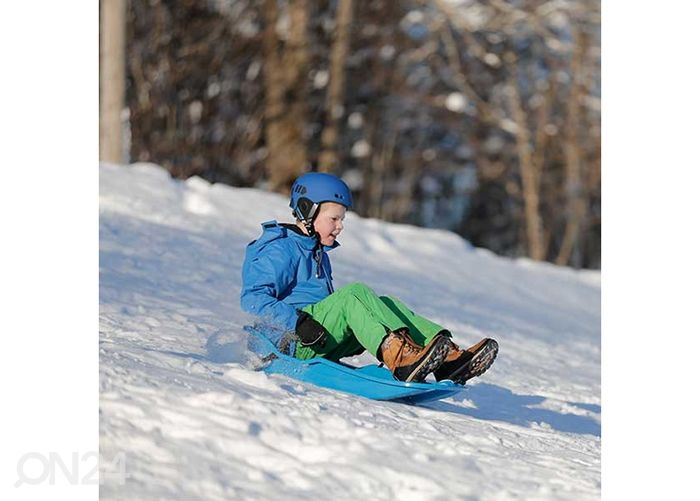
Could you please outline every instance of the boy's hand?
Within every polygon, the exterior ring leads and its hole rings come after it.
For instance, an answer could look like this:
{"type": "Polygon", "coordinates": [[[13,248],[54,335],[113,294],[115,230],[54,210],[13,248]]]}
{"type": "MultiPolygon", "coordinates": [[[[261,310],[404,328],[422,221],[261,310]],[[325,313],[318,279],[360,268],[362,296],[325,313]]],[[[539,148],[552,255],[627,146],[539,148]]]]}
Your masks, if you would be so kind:
{"type": "Polygon", "coordinates": [[[296,325],[295,332],[302,346],[310,346],[317,345],[321,347],[325,347],[328,332],[320,323],[315,320],[307,312],[300,311],[296,325]]]}

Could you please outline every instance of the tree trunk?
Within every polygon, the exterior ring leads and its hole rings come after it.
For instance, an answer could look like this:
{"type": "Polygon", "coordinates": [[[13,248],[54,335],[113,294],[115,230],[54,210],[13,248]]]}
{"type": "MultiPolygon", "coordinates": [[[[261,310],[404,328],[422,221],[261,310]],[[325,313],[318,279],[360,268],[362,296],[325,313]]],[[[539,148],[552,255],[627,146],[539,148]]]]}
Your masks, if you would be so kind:
{"type": "Polygon", "coordinates": [[[567,220],[562,244],[558,255],[555,261],[557,265],[567,265],[572,258],[572,253],[575,258],[571,264],[575,267],[581,267],[581,257],[579,248],[581,228],[586,212],[586,206],[584,198],[581,173],[582,167],[582,161],[581,146],[578,132],[580,124],[580,103],[582,92],[580,83],[582,59],[586,51],[584,36],[579,33],[574,39],[574,52],[572,56],[571,79],[571,92],[567,104],[567,114],[564,135],[565,179],[565,191],[567,199],[567,220]]]}
{"type": "Polygon", "coordinates": [[[353,4],[352,0],[339,0],[336,16],[336,32],[330,58],[330,78],[326,102],[326,123],[321,138],[321,152],[319,158],[319,171],[330,172],[337,166],[338,158],[336,147],[338,135],[338,121],[343,115],[343,106],[345,79],[345,62],[347,57],[349,42],[349,28],[352,21],[352,12],[353,4]]]}
{"type": "MultiPolygon", "coordinates": [[[[396,143],[396,133],[392,127],[384,138],[380,151],[372,153],[372,158],[371,163],[374,176],[366,191],[372,202],[373,210],[368,212],[368,216],[389,220],[394,220],[390,204],[385,198],[385,191],[386,183],[391,180],[389,174],[393,166],[393,160],[396,143]]],[[[379,143],[380,139],[378,134],[375,139],[375,143],[379,143]]]]}
{"type": "Polygon", "coordinates": [[[544,254],[542,224],[539,208],[540,200],[540,174],[537,166],[533,162],[530,140],[530,132],[522,105],[515,77],[511,71],[508,93],[511,111],[518,129],[515,135],[520,172],[522,183],[522,190],[525,208],[525,218],[528,253],[529,257],[535,260],[544,260],[544,254]]]}
{"type": "Polygon", "coordinates": [[[306,120],[306,81],[308,61],[308,42],[307,38],[308,10],[307,0],[291,0],[289,4],[290,14],[290,27],[288,39],[279,51],[280,42],[276,29],[278,18],[278,5],[276,0],[266,0],[264,7],[266,26],[263,38],[265,95],[265,133],[268,152],[267,162],[268,176],[271,189],[278,191],[287,191],[294,179],[306,170],[307,156],[304,132],[306,120]]]}
{"type": "Polygon", "coordinates": [[[99,125],[100,133],[99,156],[101,161],[120,163],[125,161],[123,150],[121,113],[124,106],[125,94],[125,42],[126,0],[101,0],[100,5],[100,112],[99,125]]]}

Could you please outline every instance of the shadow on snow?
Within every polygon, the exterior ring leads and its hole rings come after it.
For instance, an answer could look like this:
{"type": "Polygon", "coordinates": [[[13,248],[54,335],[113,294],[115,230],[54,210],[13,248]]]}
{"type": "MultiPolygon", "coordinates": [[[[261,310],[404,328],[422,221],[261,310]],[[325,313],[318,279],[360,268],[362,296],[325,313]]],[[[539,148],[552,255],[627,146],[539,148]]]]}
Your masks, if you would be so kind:
{"type": "MultiPolygon", "coordinates": [[[[453,400],[471,401],[477,408],[464,407],[445,402],[433,402],[422,406],[435,410],[451,412],[479,419],[502,421],[521,426],[529,427],[531,423],[543,423],[555,430],[568,433],[587,434],[601,437],[601,424],[590,417],[567,413],[563,414],[552,410],[531,407],[543,402],[545,397],[530,395],[518,395],[507,389],[491,384],[481,383],[476,385],[467,387],[464,397],[456,396],[453,400]]],[[[600,413],[601,407],[594,404],[572,403],[570,404],[592,412],[600,413]]]]}

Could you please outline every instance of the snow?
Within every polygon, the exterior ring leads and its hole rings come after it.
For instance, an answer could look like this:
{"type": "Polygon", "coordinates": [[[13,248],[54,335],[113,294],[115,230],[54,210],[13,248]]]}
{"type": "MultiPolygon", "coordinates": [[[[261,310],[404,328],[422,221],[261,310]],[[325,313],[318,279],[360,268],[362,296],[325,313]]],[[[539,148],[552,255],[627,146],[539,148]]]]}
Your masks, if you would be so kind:
{"type": "Polygon", "coordinates": [[[318,89],[325,88],[329,81],[330,76],[328,70],[320,70],[315,72],[314,76],[313,81],[314,88],[318,89]]]}
{"type": "Polygon", "coordinates": [[[487,53],[484,57],[484,62],[489,65],[493,67],[497,67],[501,65],[501,61],[500,57],[496,54],[492,53],[487,53]]]}
{"type": "MultiPolygon", "coordinates": [[[[239,309],[240,273],[245,245],[259,235],[259,223],[268,219],[290,220],[286,197],[257,190],[214,185],[195,177],[185,181],[172,180],[163,169],[147,163],[125,167],[102,164],[100,170],[100,452],[107,461],[124,452],[126,481],[108,475],[99,492],[104,499],[485,499],[598,499],[600,495],[601,402],[600,397],[600,275],[596,272],[580,272],[524,259],[510,260],[473,247],[453,233],[363,219],[350,212],[333,258],[336,287],[355,281],[366,282],[378,292],[398,296],[415,309],[451,330],[458,344],[469,345],[488,335],[498,340],[502,349],[494,366],[454,398],[417,406],[371,401],[251,370],[255,356],[247,351],[243,327],[253,319],[239,309]]],[[[366,353],[352,363],[373,363],[366,353]]]]}
{"type": "Polygon", "coordinates": [[[371,147],[368,141],[361,139],[353,144],[351,151],[351,155],[356,158],[362,158],[368,156],[371,152],[371,147]]]}
{"type": "Polygon", "coordinates": [[[348,123],[349,127],[353,129],[357,129],[361,128],[364,124],[364,118],[361,112],[352,112],[348,117],[348,123]]]}
{"type": "Polygon", "coordinates": [[[448,110],[455,112],[462,112],[466,109],[467,105],[467,101],[466,97],[462,94],[457,92],[451,92],[447,97],[445,101],[445,105],[448,110]]]}

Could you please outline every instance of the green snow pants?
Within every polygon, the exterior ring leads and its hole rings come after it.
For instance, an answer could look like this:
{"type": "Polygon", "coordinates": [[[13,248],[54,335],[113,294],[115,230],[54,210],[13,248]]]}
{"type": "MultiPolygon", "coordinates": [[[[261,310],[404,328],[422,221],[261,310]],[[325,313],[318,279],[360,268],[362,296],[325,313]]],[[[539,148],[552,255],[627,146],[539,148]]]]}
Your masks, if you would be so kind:
{"type": "Polygon", "coordinates": [[[373,290],[363,283],[352,283],[338,290],[320,302],[306,306],[302,310],[308,313],[328,330],[329,334],[324,347],[304,347],[297,343],[294,357],[305,360],[315,357],[323,357],[333,361],[338,361],[344,357],[360,354],[366,349],[370,354],[376,357],[381,343],[388,332],[404,327],[408,328],[412,339],[417,343],[423,346],[445,328],[429,320],[414,313],[396,298],[388,296],[377,296],[373,290]]]}

